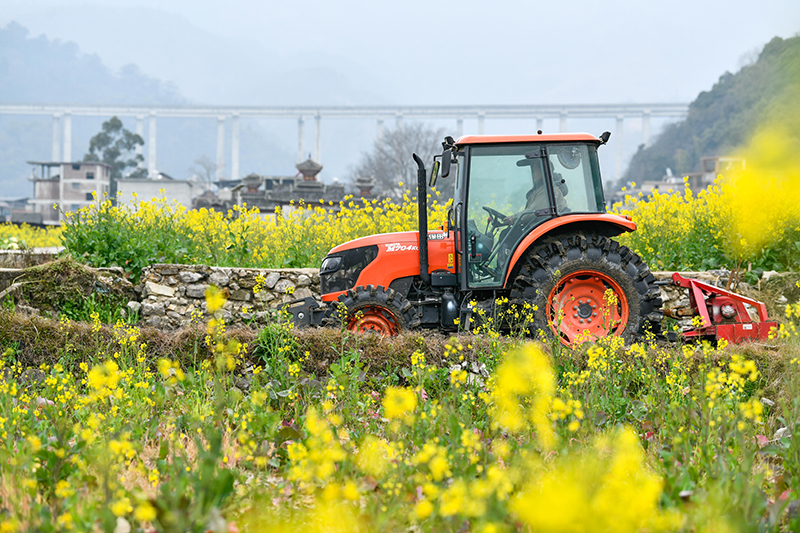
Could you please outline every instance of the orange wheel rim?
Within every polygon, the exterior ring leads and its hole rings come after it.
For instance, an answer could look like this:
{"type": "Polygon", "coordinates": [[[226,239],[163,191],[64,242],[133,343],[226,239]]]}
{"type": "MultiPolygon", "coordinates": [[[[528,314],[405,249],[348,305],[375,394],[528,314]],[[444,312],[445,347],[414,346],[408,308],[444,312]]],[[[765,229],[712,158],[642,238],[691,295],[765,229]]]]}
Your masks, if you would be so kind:
{"type": "Polygon", "coordinates": [[[553,289],[548,297],[546,310],[549,324],[553,332],[566,345],[598,338],[611,334],[618,335],[624,331],[629,315],[629,306],[624,293],[618,283],[610,277],[602,273],[594,271],[579,271],[563,277],[553,289]],[[610,298],[605,295],[610,291],[610,298]]]}
{"type": "Polygon", "coordinates": [[[371,332],[391,336],[396,335],[399,330],[395,316],[388,310],[382,307],[370,306],[361,309],[351,317],[348,322],[347,329],[354,332],[363,333],[371,332]]]}

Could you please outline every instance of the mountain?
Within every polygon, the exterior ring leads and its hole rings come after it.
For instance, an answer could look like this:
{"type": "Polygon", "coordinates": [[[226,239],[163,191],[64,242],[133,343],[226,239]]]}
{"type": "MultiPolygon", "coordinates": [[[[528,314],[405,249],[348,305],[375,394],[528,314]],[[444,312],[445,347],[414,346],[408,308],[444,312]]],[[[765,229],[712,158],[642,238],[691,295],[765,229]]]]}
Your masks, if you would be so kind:
{"type": "Polygon", "coordinates": [[[271,21],[265,20],[259,34],[244,32],[237,35],[225,35],[199,27],[184,15],[161,8],[127,6],[116,3],[106,5],[69,3],[40,9],[34,14],[22,15],[19,21],[35,32],[79,43],[81,51],[100,55],[104,64],[115,70],[133,62],[149,75],[175,84],[186,98],[197,103],[228,105],[339,105],[373,103],[383,103],[384,83],[379,83],[369,69],[350,60],[321,50],[315,53],[301,52],[297,49],[307,36],[300,32],[289,40],[274,37],[268,29],[271,21]]]}
{"type": "Polygon", "coordinates": [[[0,101],[7,103],[88,103],[111,104],[180,104],[186,102],[174,86],[142,74],[135,64],[122,66],[116,74],[103,64],[99,56],[82,54],[75,43],[48,39],[43,35],[36,38],[30,37],[27,29],[16,22],[12,22],[0,30],[0,101]]]}
{"type": "MultiPolygon", "coordinates": [[[[746,143],[756,128],[764,124],[785,125],[798,119],[796,108],[800,98],[800,36],[787,39],[776,37],[766,44],[755,61],[733,74],[725,72],[710,91],[701,92],[691,104],[685,120],[667,126],[650,147],[641,147],[633,157],[623,180],[627,182],[660,179],[668,167],[680,175],[700,170],[700,158],[706,156],[724,156],[746,143]]],[[[799,131],[796,121],[789,130],[799,131]]]]}
{"type": "MultiPolygon", "coordinates": [[[[113,72],[96,54],[83,54],[75,43],[49,39],[45,36],[32,37],[26,28],[13,21],[0,30],[0,103],[59,103],[178,105],[190,103],[174,85],[143,74],[136,65],[128,64],[113,72]]],[[[53,122],[51,116],[22,116],[0,115],[0,197],[23,197],[32,195],[32,185],[25,179],[30,173],[28,160],[50,160],[53,122]]],[[[216,120],[203,121],[175,119],[160,119],[158,123],[158,169],[179,179],[191,176],[195,160],[204,155],[213,158],[216,153],[216,120]]],[[[255,122],[244,122],[241,129],[241,171],[293,173],[294,153],[274,133],[255,122]]],[[[80,160],[87,151],[90,138],[100,131],[102,122],[111,117],[93,117],[73,116],[72,121],[73,152],[71,159],[80,160]]],[[[135,125],[133,117],[120,117],[127,129],[134,131],[135,125]]],[[[226,162],[230,164],[230,156],[226,151],[226,162]]]]}

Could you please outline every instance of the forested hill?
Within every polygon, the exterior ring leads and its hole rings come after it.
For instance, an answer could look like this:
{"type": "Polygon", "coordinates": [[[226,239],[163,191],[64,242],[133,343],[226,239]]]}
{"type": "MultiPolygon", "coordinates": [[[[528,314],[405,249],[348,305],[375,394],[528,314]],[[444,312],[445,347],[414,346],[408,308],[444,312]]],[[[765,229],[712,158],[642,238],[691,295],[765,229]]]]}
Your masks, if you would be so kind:
{"type": "Polygon", "coordinates": [[[754,63],[745,66],[735,74],[725,72],[710,91],[702,92],[691,105],[686,120],[668,126],[650,147],[640,149],[633,157],[624,178],[626,182],[660,179],[669,167],[678,175],[700,170],[700,158],[704,156],[723,156],[743,145],[755,129],[764,124],[784,124],[800,134],[797,108],[800,103],[800,35],[789,39],[775,38],[765,46],[754,63]]]}
{"type": "Polygon", "coordinates": [[[135,65],[128,65],[120,69],[119,73],[114,73],[95,55],[82,54],[75,43],[49,39],[43,35],[32,39],[27,29],[13,21],[4,28],[0,28],[0,103],[85,103],[124,104],[180,104],[184,100],[173,86],[142,74],[135,65]]]}

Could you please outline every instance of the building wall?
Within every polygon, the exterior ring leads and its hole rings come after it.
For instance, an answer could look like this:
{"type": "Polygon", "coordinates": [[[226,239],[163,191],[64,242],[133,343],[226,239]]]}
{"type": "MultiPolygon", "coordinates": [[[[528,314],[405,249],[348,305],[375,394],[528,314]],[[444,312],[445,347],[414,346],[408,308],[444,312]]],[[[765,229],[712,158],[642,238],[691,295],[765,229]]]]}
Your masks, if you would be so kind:
{"type": "Polygon", "coordinates": [[[123,179],[117,181],[117,190],[122,202],[127,203],[132,200],[132,194],[135,192],[139,200],[145,201],[154,198],[164,197],[170,202],[174,200],[183,205],[188,209],[192,209],[192,201],[195,191],[200,192],[200,187],[195,188],[190,182],[178,180],[123,179]]]}
{"type": "Polygon", "coordinates": [[[59,187],[60,185],[58,180],[38,180],[34,182],[34,198],[38,200],[52,200],[53,202],[57,202],[59,198],[59,187]]]}
{"type": "Polygon", "coordinates": [[[85,181],[68,181],[64,183],[63,193],[63,197],[62,201],[65,203],[86,202],[90,203],[94,201],[92,194],[97,193],[98,198],[102,198],[104,194],[108,194],[109,190],[109,184],[103,183],[83,180],[85,181]]]}
{"type": "Polygon", "coordinates": [[[33,205],[33,212],[43,215],[43,222],[58,222],[61,218],[59,211],[53,208],[53,204],[58,204],[63,212],[74,212],[95,201],[95,193],[99,199],[110,192],[110,169],[107,165],[91,162],[78,162],[76,163],[61,163],[60,168],[60,175],[55,179],[34,181],[34,198],[28,202],[33,205]]]}
{"type": "Polygon", "coordinates": [[[61,168],[61,209],[66,212],[75,212],[85,206],[89,205],[95,201],[95,194],[98,199],[102,199],[104,194],[108,194],[110,186],[110,171],[107,166],[96,163],[62,163],[61,168]]]}
{"type": "Polygon", "coordinates": [[[65,163],[61,165],[61,175],[64,180],[95,180],[99,181],[110,182],[110,173],[108,167],[100,164],[88,162],[90,163],[65,163]],[[91,179],[87,176],[93,175],[91,179]]]}

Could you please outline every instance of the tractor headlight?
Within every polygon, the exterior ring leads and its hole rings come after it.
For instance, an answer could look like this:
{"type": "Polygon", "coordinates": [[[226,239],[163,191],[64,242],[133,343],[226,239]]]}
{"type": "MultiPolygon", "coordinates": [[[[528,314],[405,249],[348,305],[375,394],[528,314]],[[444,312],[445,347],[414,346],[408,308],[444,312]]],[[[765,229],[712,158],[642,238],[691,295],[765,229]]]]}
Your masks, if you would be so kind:
{"type": "Polygon", "coordinates": [[[340,255],[335,257],[326,257],[322,263],[320,270],[320,275],[332,273],[338,270],[342,263],[342,258],[340,255]]]}
{"type": "Polygon", "coordinates": [[[372,245],[338,252],[328,256],[323,261],[320,270],[321,293],[325,294],[347,290],[354,287],[362,270],[378,256],[378,245],[372,245]]]}

